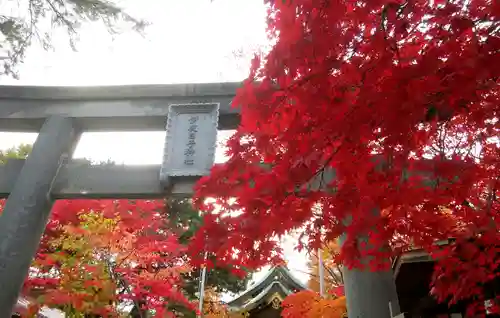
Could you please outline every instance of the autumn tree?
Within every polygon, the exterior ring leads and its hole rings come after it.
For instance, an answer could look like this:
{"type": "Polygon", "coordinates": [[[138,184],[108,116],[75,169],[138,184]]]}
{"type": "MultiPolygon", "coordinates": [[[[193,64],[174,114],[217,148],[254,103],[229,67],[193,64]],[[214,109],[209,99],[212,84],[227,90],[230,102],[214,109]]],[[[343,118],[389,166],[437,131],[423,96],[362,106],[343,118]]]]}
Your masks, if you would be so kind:
{"type": "Polygon", "coordinates": [[[341,258],[347,267],[364,267],[361,257],[372,256],[371,269],[389,266],[389,256],[408,250],[412,246],[421,246],[439,260],[433,291],[441,301],[473,300],[478,312],[483,312],[485,296],[493,300],[491,311],[500,312],[498,294],[488,294],[484,287],[498,276],[500,238],[498,188],[500,177],[499,118],[499,98],[500,2],[491,0],[413,1],[386,0],[336,1],[301,0],[297,1],[268,1],[267,30],[272,46],[269,52],[254,57],[248,77],[232,102],[241,112],[241,124],[227,144],[229,161],[213,168],[210,175],[197,184],[196,205],[205,212],[204,224],[191,245],[192,255],[206,249],[235,266],[257,267],[280,258],[276,237],[295,229],[303,230],[309,251],[345,233],[341,258]],[[453,245],[437,248],[434,241],[455,237],[453,245]]]}
{"type": "Polygon", "coordinates": [[[79,29],[84,23],[91,22],[101,23],[113,34],[117,33],[122,26],[140,31],[145,26],[145,22],[130,15],[114,1],[109,0],[23,0],[13,2],[9,1],[2,3],[2,12],[0,12],[0,28],[2,53],[0,57],[3,67],[2,74],[17,76],[16,65],[22,62],[29,47],[33,44],[37,44],[46,49],[52,48],[52,41],[53,29],[64,29],[67,33],[70,46],[75,49],[79,29]]]}

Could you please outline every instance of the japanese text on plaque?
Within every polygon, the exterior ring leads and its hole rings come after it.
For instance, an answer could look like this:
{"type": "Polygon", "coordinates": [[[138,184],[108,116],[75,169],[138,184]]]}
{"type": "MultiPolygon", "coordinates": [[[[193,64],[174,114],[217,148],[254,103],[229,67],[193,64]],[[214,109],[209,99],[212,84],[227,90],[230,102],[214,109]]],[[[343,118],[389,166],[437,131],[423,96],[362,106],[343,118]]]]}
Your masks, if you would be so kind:
{"type": "Polygon", "coordinates": [[[197,116],[190,116],[188,120],[189,125],[188,132],[188,139],[184,153],[184,164],[187,165],[194,165],[194,160],[196,141],[196,135],[198,131],[198,124],[197,124],[199,117],[197,116]]]}

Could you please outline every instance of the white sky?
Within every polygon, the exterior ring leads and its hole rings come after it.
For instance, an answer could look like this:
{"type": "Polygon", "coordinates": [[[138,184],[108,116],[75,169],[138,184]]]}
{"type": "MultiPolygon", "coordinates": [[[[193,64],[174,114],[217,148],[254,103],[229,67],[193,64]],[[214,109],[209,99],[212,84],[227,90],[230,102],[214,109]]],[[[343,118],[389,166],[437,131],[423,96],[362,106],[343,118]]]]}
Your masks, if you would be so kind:
{"type": "MultiPolygon", "coordinates": [[[[20,81],[9,78],[0,78],[1,85],[109,85],[132,84],[167,84],[171,83],[240,81],[248,74],[248,53],[257,47],[266,43],[265,28],[265,8],[261,1],[239,0],[149,0],[130,1],[127,5],[131,14],[144,18],[151,23],[144,38],[137,34],[127,33],[111,38],[100,25],[86,25],[82,28],[77,52],[73,52],[67,44],[66,35],[62,32],[54,33],[55,50],[47,52],[38,47],[31,47],[25,62],[20,68],[20,81]],[[247,56],[239,57],[234,52],[242,52],[247,56]]],[[[161,162],[164,138],[164,132],[120,133],[87,133],[83,135],[74,157],[84,157],[97,161],[113,160],[118,163],[133,164],[152,164],[161,162]]],[[[293,239],[288,238],[284,245],[290,269],[300,280],[307,281],[305,256],[293,250],[293,239]]],[[[0,133],[0,150],[24,143],[33,143],[37,134],[0,133]]],[[[224,160],[221,148],[216,156],[216,163],[224,160]]],[[[223,140],[231,132],[221,132],[218,139],[223,140]]],[[[255,274],[255,279],[261,277],[265,272],[255,274]]]]}

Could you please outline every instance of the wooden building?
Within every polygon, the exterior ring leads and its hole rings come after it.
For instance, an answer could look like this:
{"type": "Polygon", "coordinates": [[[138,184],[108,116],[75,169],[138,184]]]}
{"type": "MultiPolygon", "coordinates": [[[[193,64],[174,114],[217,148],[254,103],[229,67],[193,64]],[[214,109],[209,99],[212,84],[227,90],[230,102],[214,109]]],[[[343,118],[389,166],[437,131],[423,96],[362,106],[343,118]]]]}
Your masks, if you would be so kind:
{"type": "Polygon", "coordinates": [[[291,294],[308,288],[294,277],[286,267],[281,266],[272,268],[261,280],[253,284],[244,292],[228,303],[229,308],[231,312],[241,314],[242,317],[253,318],[279,318],[281,313],[281,303],[284,298],[291,294]]]}
{"type": "MultiPolygon", "coordinates": [[[[450,307],[445,303],[438,303],[435,298],[430,295],[430,285],[434,268],[434,260],[424,251],[420,249],[416,249],[402,255],[394,260],[393,264],[394,274],[401,311],[405,314],[404,318],[467,318],[466,313],[467,302],[460,302],[455,305],[450,307]]],[[[497,279],[490,284],[485,288],[493,295],[500,295],[500,279],[497,279]]],[[[487,318],[500,318],[500,315],[495,315],[489,314],[487,318]]]]}
{"type": "Polygon", "coordinates": [[[426,252],[422,250],[413,250],[395,259],[393,266],[396,285],[401,312],[405,313],[405,318],[464,318],[465,306],[462,304],[449,308],[446,304],[439,304],[430,294],[430,285],[434,268],[434,262],[426,252]]]}

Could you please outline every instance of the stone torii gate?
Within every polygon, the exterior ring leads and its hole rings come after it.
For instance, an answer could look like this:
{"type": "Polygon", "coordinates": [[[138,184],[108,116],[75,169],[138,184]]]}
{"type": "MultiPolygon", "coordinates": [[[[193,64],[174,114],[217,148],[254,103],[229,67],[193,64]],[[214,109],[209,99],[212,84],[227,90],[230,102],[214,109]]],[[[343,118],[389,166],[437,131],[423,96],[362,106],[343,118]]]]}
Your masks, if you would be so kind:
{"type": "MultiPolygon", "coordinates": [[[[8,317],[14,306],[49,217],[54,200],[74,198],[162,198],[167,192],[171,195],[188,196],[192,194],[192,187],[199,177],[207,174],[214,161],[217,129],[224,130],[235,129],[240,121],[238,111],[229,106],[240,83],[211,83],[207,84],[187,84],[93,87],[46,87],[0,86],[0,131],[21,132],[39,132],[31,154],[26,160],[13,160],[0,167],[0,198],[8,197],[0,221],[0,317],[8,317]],[[161,165],[137,166],[94,166],[71,161],[71,156],[82,132],[89,131],[160,131],[166,129],[166,136],[163,161],[161,165]]],[[[389,318],[390,314],[389,302],[398,303],[391,271],[373,273],[346,269],[345,278],[346,290],[349,306],[349,317],[389,318]]]]}

